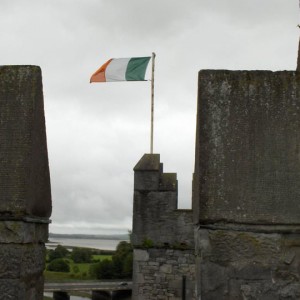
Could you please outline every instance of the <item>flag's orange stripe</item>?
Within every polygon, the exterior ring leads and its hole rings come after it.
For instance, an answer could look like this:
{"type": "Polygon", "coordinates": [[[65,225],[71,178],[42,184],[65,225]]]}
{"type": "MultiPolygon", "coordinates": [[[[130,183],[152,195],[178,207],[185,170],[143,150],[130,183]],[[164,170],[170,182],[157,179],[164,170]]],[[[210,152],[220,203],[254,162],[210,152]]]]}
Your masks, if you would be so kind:
{"type": "Polygon", "coordinates": [[[110,60],[109,60],[98,69],[91,77],[90,82],[106,82],[105,71],[107,67],[112,60],[111,58],[110,60]]]}

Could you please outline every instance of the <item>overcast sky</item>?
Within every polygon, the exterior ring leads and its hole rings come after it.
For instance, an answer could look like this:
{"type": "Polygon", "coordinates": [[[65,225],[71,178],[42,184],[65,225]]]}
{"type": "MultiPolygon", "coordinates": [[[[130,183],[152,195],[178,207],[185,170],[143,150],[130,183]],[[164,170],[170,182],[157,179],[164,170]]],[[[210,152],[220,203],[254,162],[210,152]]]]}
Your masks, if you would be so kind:
{"type": "Polygon", "coordinates": [[[176,172],[179,182],[179,208],[191,208],[191,187],[194,159],[198,71],[202,69],[259,70],[295,70],[296,66],[299,30],[297,26],[299,19],[298,0],[88,0],[0,0],[0,65],[21,64],[39,65],[42,69],[49,159],[51,178],[53,209],[50,233],[81,233],[98,234],[127,232],[131,228],[133,196],[133,168],[144,153],[150,153],[150,82],[89,83],[90,75],[110,58],[146,56],[156,52],[154,153],[160,153],[165,172],[176,172]]]}

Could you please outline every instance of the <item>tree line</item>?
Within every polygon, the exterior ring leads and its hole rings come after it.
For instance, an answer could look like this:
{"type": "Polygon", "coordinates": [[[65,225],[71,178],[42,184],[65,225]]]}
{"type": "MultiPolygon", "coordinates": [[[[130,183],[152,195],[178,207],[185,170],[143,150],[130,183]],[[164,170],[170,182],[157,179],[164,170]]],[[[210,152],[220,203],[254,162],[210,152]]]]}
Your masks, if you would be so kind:
{"type": "MultiPolygon", "coordinates": [[[[69,260],[71,259],[75,263],[85,263],[90,264],[89,271],[90,277],[97,279],[119,279],[132,278],[133,250],[131,243],[123,241],[118,244],[115,253],[114,251],[110,259],[104,259],[99,261],[92,258],[95,253],[95,250],[87,248],[74,248],[70,252],[66,247],[59,245],[53,250],[47,250],[47,270],[57,272],[70,272],[69,260]]],[[[100,254],[106,254],[102,250],[100,254]]]]}

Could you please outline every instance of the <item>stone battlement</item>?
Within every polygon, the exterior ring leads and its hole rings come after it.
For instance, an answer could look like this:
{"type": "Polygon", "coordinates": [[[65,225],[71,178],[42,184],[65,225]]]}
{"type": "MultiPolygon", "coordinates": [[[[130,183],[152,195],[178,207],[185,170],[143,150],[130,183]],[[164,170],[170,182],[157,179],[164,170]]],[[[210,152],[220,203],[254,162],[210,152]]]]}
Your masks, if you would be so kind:
{"type": "Polygon", "coordinates": [[[188,299],[194,299],[195,267],[194,240],[192,214],[192,210],[177,210],[178,198],[177,187],[177,177],[175,173],[164,173],[159,154],[145,154],[137,164],[134,169],[134,197],[132,241],[134,246],[133,299],[137,300],[156,299],[170,299],[175,300],[183,299],[181,295],[186,295],[188,299]]]}
{"type": "Polygon", "coordinates": [[[192,210],[177,210],[178,196],[178,192],[177,177],[176,173],[163,173],[163,165],[160,161],[160,154],[145,154],[137,164],[134,169],[134,204],[132,241],[135,247],[142,247],[150,244],[156,247],[173,248],[187,248],[194,249],[194,244],[192,210]]]}

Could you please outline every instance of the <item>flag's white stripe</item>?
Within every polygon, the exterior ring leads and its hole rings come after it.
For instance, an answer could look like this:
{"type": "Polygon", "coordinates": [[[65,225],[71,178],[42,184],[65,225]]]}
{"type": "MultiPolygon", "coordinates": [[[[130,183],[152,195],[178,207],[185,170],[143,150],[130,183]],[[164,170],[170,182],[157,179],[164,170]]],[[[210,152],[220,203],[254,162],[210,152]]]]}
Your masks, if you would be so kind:
{"type": "Polygon", "coordinates": [[[109,65],[107,67],[105,73],[106,81],[126,81],[125,75],[129,60],[131,59],[129,58],[119,58],[117,59],[113,59],[109,65]]]}

